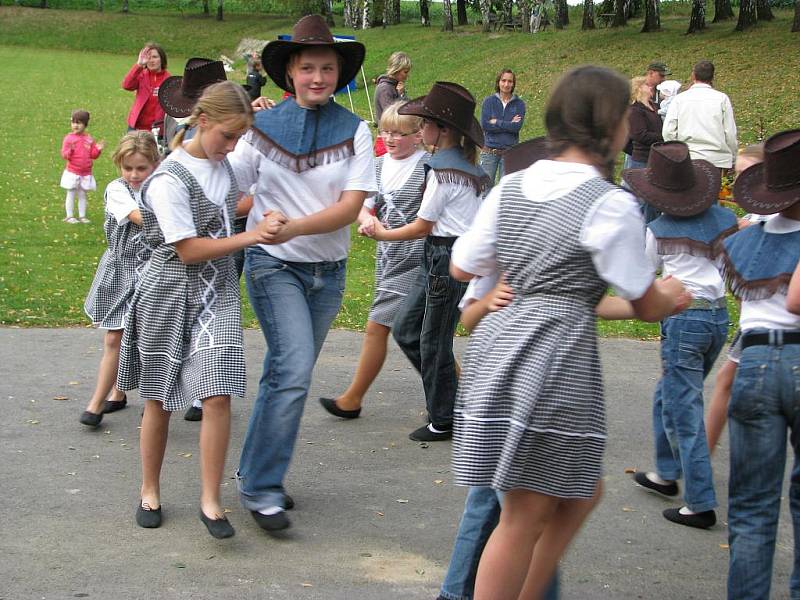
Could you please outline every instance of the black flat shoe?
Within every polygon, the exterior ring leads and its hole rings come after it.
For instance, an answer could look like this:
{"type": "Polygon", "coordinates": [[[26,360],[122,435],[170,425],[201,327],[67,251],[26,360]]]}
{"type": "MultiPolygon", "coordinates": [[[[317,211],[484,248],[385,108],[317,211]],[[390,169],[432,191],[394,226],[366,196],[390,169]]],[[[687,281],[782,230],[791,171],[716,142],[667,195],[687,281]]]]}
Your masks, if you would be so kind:
{"type": "Polygon", "coordinates": [[[122,400],[117,401],[107,400],[104,403],[103,413],[106,414],[112,413],[124,409],[127,405],[127,399],[126,394],[122,400]]]}
{"type": "Polygon", "coordinates": [[[353,410],[344,410],[339,408],[336,404],[335,399],[321,397],[319,400],[323,408],[329,413],[335,416],[346,419],[354,419],[360,417],[361,408],[353,410]]]}
{"type": "Polygon", "coordinates": [[[136,521],[139,526],[145,528],[159,528],[162,522],[162,508],[160,505],[156,510],[148,506],[146,507],[142,505],[140,500],[136,513],[136,521]]]}
{"type": "Polygon", "coordinates": [[[637,484],[649,490],[670,498],[678,495],[679,491],[677,483],[673,482],[669,484],[659,484],[649,479],[644,471],[638,471],[634,473],[634,479],[637,484]]]}
{"type": "Polygon", "coordinates": [[[287,494],[284,494],[284,509],[288,511],[288,510],[292,510],[295,506],[295,503],[292,497],[287,494]]]}
{"type": "Polygon", "coordinates": [[[103,417],[103,413],[96,414],[89,411],[84,411],[79,419],[80,423],[90,427],[98,427],[101,422],[103,417]]]}
{"type": "Polygon", "coordinates": [[[251,511],[252,516],[258,525],[263,529],[269,532],[274,531],[278,531],[287,529],[292,525],[284,510],[270,515],[265,515],[257,511],[251,511]]]}
{"type": "Polygon", "coordinates": [[[671,508],[663,511],[663,516],[668,520],[675,523],[685,525],[691,527],[703,529],[708,529],[716,524],[716,516],[714,510],[710,510],[688,515],[680,513],[680,509],[671,508]]]}
{"type": "Polygon", "coordinates": [[[201,421],[203,417],[203,413],[202,409],[194,406],[190,406],[187,410],[184,415],[184,420],[194,422],[201,421]]]}
{"type": "Polygon", "coordinates": [[[200,512],[200,518],[211,536],[218,539],[223,539],[232,537],[236,532],[226,517],[224,517],[217,519],[212,519],[206,516],[201,509],[200,512]]]}
{"type": "Polygon", "coordinates": [[[427,425],[422,427],[421,427],[410,433],[408,437],[413,441],[424,442],[444,441],[452,439],[452,430],[450,430],[439,432],[434,432],[429,429],[427,425]]]}

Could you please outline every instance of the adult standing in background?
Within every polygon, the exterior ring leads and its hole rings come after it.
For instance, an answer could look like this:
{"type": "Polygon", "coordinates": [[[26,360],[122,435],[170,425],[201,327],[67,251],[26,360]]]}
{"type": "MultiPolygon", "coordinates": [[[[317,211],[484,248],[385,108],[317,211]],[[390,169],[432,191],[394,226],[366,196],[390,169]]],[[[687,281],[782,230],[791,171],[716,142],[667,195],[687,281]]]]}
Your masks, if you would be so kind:
{"type": "Polygon", "coordinates": [[[662,133],[665,141],[676,140],[685,142],[689,147],[691,159],[704,159],[721,169],[732,169],[738,151],[736,126],[732,106],[728,96],[712,87],[715,70],[712,62],[704,60],[697,63],[693,68],[691,76],[692,85],[689,89],[679,95],[671,102],[664,121],[662,133]]]}
{"type": "Polygon", "coordinates": [[[519,133],[523,125],[526,108],[525,103],[514,92],[516,84],[516,75],[509,69],[504,69],[497,75],[494,94],[485,98],[482,104],[481,113],[481,125],[484,132],[485,144],[480,153],[480,164],[494,185],[499,171],[499,177],[503,177],[504,171],[502,156],[505,151],[519,142],[519,133]]]}
{"type": "MultiPolygon", "coordinates": [[[[631,147],[631,154],[626,160],[625,169],[643,168],[647,166],[651,146],[655,143],[662,142],[662,122],[652,101],[652,91],[645,76],[631,79],[631,107],[628,114],[629,132],[631,147]]],[[[642,199],[638,198],[646,224],[658,217],[662,213],[642,199]]]]}
{"type": "Polygon", "coordinates": [[[651,102],[657,111],[660,103],[657,87],[660,84],[672,73],[665,63],[661,62],[653,62],[648,65],[645,75],[645,81],[651,90],[651,102]]]}
{"type": "Polygon", "coordinates": [[[132,66],[122,82],[122,89],[136,92],[134,103],[129,113],[127,122],[128,130],[142,130],[151,131],[154,124],[158,124],[160,130],[164,117],[164,112],[158,101],[158,93],[161,83],[171,75],[167,70],[167,56],[162,47],[149,41],[139,53],[137,63],[132,66]]]}
{"type": "MultiPolygon", "coordinates": [[[[385,108],[400,100],[408,100],[405,86],[412,64],[410,57],[405,52],[397,51],[390,55],[387,65],[386,73],[377,78],[374,96],[375,122],[380,123],[381,116],[385,108]]],[[[374,144],[375,156],[382,156],[387,151],[381,136],[378,136],[374,144]]]]}

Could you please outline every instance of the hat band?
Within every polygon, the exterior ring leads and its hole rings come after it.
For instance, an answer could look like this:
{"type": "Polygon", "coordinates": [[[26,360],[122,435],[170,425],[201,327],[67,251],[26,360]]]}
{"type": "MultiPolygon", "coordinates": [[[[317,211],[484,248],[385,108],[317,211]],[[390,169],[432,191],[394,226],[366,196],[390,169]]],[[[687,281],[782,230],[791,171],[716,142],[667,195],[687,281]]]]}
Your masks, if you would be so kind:
{"type": "Polygon", "coordinates": [[[787,182],[775,183],[767,183],[766,187],[770,190],[779,191],[791,188],[800,185],[800,178],[787,182]]]}
{"type": "Polygon", "coordinates": [[[297,43],[319,42],[328,43],[336,43],[334,39],[332,38],[319,37],[313,36],[315,37],[307,37],[296,39],[290,40],[297,43]]]}
{"type": "Polygon", "coordinates": [[[649,183],[650,183],[656,187],[669,191],[686,191],[692,188],[695,182],[688,185],[682,183],[678,183],[675,185],[668,185],[659,181],[655,181],[653,178],[653,174],[652,170],[648,168],[646,171],[646,177],[649,183]]]}

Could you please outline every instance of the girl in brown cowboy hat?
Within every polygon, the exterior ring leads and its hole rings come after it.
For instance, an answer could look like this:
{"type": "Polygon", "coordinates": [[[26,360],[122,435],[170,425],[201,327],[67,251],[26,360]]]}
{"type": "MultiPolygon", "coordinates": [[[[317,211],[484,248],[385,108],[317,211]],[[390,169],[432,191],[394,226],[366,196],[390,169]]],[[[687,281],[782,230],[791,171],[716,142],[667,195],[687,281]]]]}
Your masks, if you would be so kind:
{"type": "Polygon", "coordinates": [[[240,500],[264,530],[275,531],[291,526],[285,510],[294,504],[282,485],[293,451],[315,361],[332,322],[341,307],[349,245],[349,225],[355,221],[366,197],[376,191],[371,135],[366,123],[330,99],[334,92],[347,84],[359,70],[366,50],[359,42],[336,42],[321,16],[311,15],[296,22],[291,41],[276,40],[267,44],[261,56],[268,74],[279,87],[294,94],[271,110],[257,113],[253,126],[239,143],[230,158],[241,190],[246,193],[255,184],[253,207],[249,214],[248,229],[268,220],[279,227],[272,239],[246,250],[245,269],[248,293],[268,345],[260,386],[242,451],[238,473],[240,500]]]}
{"type": "Polygon", "coordinates": [[[452,277],[462,280],[503,271],[515,300],[502,310],[487,315],[473,333],[466,353],[455,411],[453,466],[457,485],[488,486],[505,493],[499,523],[487,543],[477,573],[475,598],[541,597],[562,554],[599,499],[606,432],[601,374],[596,339],[595,308],[609,286],[630,302],[638,318],[654,322],[686,305],[682,284],[676,280],[654,282],[654,272],[644,255],[644,227],[635,198],[609,182],[614,160],[627,141],[628,82],[618,74],[605,68],[586,66],[567,72],[552,91],[544,116],[552,160],[540,160],[531,167],[504,178],[483,203],[470,230],[458,240],[453,252],[452,277]]]}
{"type": "Polygon", "coordinates": [[[483,144],[483,134],[474,114],[475,102],[468,90],[454,83],[437,82],[426,96],[411,101],[400,108],[399,113],[423,117],[422,137],[425,144],[436,148],[427,166],[425,189],[417,217],[412,223],[395,229],[386,230],[376,218],[371,227],[362,227],[363,233],[381,241],[397,241],[425,238],[424,258],[416,281],[395,319],[392,331],[395,340],[422,377],[428,413],[428,423],[408,435],[413,441],[436,441],[450,439],[457,380],[452,341],[459,315],[458,304],[467,286],[449,277],[450,254],[454,241],[468,229],[477,210],[483,193],[490,184],[486,175],[477,164],[477,148],[483,144]]]}

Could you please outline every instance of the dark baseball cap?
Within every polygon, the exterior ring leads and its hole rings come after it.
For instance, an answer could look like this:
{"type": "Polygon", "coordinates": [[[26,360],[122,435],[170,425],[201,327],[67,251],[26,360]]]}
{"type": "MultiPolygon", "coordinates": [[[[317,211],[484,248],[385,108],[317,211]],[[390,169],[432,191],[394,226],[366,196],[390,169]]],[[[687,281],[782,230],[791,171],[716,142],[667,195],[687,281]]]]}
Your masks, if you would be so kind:
{"type": "Polygon", "coordinates": [[[647,71],[656,71],[661,73],[664,75],[671,75],[671,71],[664,62],[652,62],[647,66],[647,71]]]}

